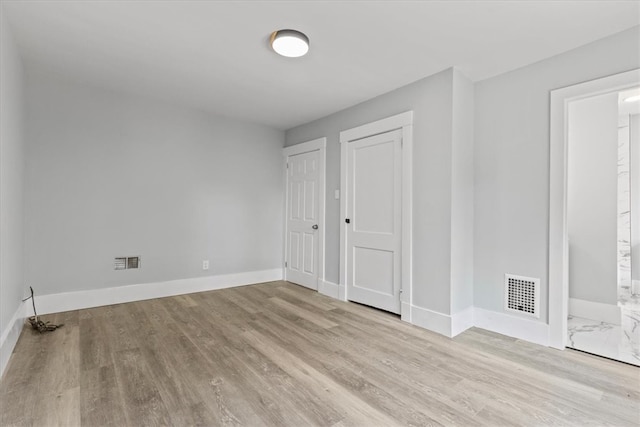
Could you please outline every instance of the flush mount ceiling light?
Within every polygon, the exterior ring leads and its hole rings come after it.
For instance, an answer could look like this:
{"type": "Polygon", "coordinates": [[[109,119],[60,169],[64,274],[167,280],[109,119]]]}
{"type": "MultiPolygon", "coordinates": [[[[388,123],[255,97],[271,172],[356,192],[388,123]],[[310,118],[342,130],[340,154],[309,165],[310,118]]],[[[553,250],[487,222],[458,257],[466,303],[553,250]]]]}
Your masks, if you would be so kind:
{"type": "Polygon", "coordinates": [[[300,57],[305,55],[309,49],[309,40],[307,36],[301,32],[289,29],[285,29],[281,30],[275,31],[271,34],[270,42],[271,46],[276,53],[286,57],[300,57]]]}
{"type": "Polygon", "coordinates": [[[632,96],[624,99],[624,102],[633,102],[640,101],[640,95],[635,95],[637,96],[632,96]]]}

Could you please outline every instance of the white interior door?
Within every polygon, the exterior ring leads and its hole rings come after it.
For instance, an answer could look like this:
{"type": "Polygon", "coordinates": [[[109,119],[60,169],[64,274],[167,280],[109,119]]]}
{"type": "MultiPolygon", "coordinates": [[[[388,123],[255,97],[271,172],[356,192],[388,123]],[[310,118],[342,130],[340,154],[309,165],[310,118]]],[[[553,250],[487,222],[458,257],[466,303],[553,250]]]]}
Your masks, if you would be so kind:
{"type": "Polygon", "coordinates": [[[402,159],[401,151],[402,129],[349,142],[347,150],[347,214],[346,235],[347,299],[362,303],[396,313],[400,313],[401,258],[401,175],[402,159]]]}
{"type": "Polygon", "coordinates": [[[320,153],[318,149],[310,152],[289,156],[287,160],[287,209],[286,276],[286,280],[317,290],[318,284],[318,248],[319,208],[318,204],[319,178],[319,167],[320,153]]]}

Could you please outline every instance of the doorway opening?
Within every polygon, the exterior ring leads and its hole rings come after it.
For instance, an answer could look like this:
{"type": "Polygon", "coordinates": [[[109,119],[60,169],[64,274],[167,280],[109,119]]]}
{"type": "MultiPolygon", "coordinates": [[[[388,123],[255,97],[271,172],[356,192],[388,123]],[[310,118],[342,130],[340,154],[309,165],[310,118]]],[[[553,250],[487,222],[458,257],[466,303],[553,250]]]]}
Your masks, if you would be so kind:
{"type": "Polygon", "coordinates": [[[551,95],[551,139],[549,283],[549,342],[552,347],[561,348],[569,347],[640,366],[640,296],[637,287],[640,271],[640,239],[637,234],[640,229],[640,180],[640,96],[640,73],[636,70],[553,91],[551,95]]]}

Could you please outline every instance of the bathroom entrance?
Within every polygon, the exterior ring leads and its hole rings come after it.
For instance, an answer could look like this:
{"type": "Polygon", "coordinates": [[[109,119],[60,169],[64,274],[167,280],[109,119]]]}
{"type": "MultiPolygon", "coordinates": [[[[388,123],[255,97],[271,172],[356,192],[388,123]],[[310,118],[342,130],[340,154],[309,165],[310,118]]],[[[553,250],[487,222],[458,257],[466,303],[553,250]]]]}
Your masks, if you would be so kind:
{"type": "Polygon", "coordinates": [[[640,210],[640,194],[640,87],[596,95],[570,102],[567,111],[568,138],[567,183],[568,278],[569,286],[567,337],[565,346],[640,366],[640,297],[638,288],[640,269],[638,262],[640,255],[640,210]]]}
{"type": "Polygon", "coordinates": [[[559,349],[572,348],[640,366],[640,167],[640,69],[618,74],[551,91],[550,140],[549,278],[549,345],[559,349]]]}

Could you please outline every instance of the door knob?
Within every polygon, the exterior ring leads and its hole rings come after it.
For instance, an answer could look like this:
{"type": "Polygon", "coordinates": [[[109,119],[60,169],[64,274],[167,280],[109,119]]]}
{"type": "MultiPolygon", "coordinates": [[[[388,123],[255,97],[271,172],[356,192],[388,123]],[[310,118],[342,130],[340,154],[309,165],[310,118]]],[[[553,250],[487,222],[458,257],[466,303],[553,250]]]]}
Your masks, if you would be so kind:
{"type": "Polygon", "coordinates": [[[318,225],[316,224],[312,226],[312,229],[317,230],[318,229],[318,225]]]}

